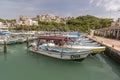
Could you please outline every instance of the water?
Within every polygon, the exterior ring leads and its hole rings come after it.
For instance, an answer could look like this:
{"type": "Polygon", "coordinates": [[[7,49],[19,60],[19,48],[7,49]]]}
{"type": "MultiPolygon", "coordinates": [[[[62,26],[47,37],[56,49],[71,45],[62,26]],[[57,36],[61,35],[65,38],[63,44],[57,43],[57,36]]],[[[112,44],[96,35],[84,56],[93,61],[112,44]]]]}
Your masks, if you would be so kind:
{"type": "Polygon", "coordinates": [[[73,61],[67,61],[56,59],[55,59],[48,57],[32,53],[33,52],[27,52],[26,46],[25,45],[27,44],[20,44],[16,45],[8,46],[8,52],[7,54],[3,54],[2,52],[2,48],[0,45],[0,80],[120,80],[120,65],[116,63],[109,58],[107,56],[103,55],[90,56],[86,58],[83,62],[73,61]]]}

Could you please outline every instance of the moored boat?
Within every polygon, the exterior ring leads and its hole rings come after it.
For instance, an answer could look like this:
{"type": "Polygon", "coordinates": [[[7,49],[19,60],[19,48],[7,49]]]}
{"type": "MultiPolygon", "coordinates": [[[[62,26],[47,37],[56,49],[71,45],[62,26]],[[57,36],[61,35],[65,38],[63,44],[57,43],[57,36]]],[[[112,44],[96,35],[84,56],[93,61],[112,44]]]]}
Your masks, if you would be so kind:
{"type": "Polygon", "coordinates": [[[76,50],[67,48],[64,48],[64,45],[68,39],[68,37],[60,36],[40,36],[37,44],[31,44],[33,45],[29,47],[29,49],[30,51],[44,55],[55,58],[67,60],[82,60],[86,58],[90,53],[90,50],[86,50],[84,49],[80,50],[76,50]],[[56,45],[50,46],[49,46],[49,42],[52,42],[56,45]]]}
{"type": "Polygon", "coordinates": [[[81,50],[79,49],[84,49],[91,50],[91,54],[95,54],[100,53],[104,51],[105,51],[105,46],[87,46],[75,45],[66,45],[67,48],[76,49],[81,50]]]}
{"type": "Polygon", "coordinates": [[[7,31],[4,31],[0,32],[0,44],[4,44],[4,40],[5,41],[8,43],[6,44],[15,44],[16,43],[16,39],[15,38],[11,38],[10,36],[11,32],[7,31]]]}
{"type": "Polygon", "coordinates": [[[98,53],[103,53],[101,52],[105,51],[106,46],[105,48],[105,46],[101,46],[101,45],[97,43],[92,41],[93,40],[88,40],[90,39],[83,36],[83,35],[77,32],[72,32],[72,33],[65,35],[62,36],[67,36],[71,39],[67,42],[69,43],[66,45],[64,45],[68,48],[79,50],[84,49],[91,50],[91,54],[94,55],[98,53]]]}
{"type": "MultiPolygon", "coordinates": [[[[90,50],[91,51],[90,54],[94,55],[99,53],[103,53],[101,52],[105,51],[105,46],[95,45],[89,45],[91,44],[87,45],[75,44],[65,44],[64,47],[65,49],[78,50],[90,50]]],[[[48,43],[43,45],[47,46],[47,45],[52,47],[55,48],[56,48],[56,47],[54,43],[48,43]]]]}

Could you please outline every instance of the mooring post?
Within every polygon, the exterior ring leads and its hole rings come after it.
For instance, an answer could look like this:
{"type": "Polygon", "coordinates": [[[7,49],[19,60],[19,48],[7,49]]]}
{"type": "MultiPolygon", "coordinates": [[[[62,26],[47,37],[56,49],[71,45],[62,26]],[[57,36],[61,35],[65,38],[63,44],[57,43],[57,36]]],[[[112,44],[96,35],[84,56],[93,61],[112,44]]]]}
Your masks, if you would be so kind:
{"type": "Polygon", "coordinates": [[[28,49],[29,44],[29,40],[28,36],[26,41],[27,43],[26,47],[27,46],[28,49]]]}
{"type": "Polygon", "coordinates": [[[4,42],[4,53],[7,53],[7,44],[5,39],[4,42]]]}
{"type": "Polygon", "coordinates": [[[114,45],[111,46],[114,48],[114,45]]]}

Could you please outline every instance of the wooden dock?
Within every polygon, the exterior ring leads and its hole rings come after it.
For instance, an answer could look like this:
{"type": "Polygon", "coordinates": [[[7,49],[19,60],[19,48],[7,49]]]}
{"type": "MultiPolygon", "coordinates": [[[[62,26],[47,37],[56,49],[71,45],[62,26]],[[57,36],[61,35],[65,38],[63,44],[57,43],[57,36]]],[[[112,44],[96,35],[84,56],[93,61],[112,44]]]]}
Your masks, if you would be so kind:
{"type": "Polygon", "coordinates": [[[118,40],[110,39],[102,37],[94,36],[85,36],[93,40],[94,41],[95,41],[105,46],[106,46],[105,54],[106,54],[119,63],[120,63],[120,41],[118,40]]]}

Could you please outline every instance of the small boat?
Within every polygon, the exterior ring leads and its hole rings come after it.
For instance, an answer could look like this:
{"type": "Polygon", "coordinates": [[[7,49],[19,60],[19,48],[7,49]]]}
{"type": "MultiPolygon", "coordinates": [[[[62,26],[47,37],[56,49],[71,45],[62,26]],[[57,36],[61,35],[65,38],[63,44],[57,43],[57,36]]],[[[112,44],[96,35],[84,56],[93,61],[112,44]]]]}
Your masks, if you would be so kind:
{"type": "MultiPolygon", "coordinates": [[[[97,44],[90,45],[93,43],[90,44],[90,42],[88,46],[88,42],[85,46],[85,44],[80,45],[82,44],[72,44],[68,43],[64,45],[65,50],[66,49],[77,50],[90,50],[91,51],[90,54],[95,55],[95,54],[102,53],[104,50],[105,52],[105,46],[101,46],[97,44]]],[[[54,43],[48,43],[43,45],[48,46],[46,45],[50,46],[56,48],[56,47],[54,43]]]]}
{"type": "Polygon", "coordinates": [[[0,34],[4,34],[2,35],[7,34],[8,34],[12,33],[7,30],[0,30],[0,34]]]}
{"type": "Polygon", "coordinates": [[[33,52],[37,53],[51,57],[65,60],[82,60],[86,58],[90,53],[92,51],[84,49],[80,50],[76,50],[67,48],[64,48],[64,45],[69,38],[68,37],[60,36],[40,36],[38,39],[38,43],[36,44],[37,43],[33,43],[29,46],[29,50],[33,52]],[[49,43],[51,42],[55,44],[53,44],[49,43]]]}
{"type": "Polygon", "coordinates": [[[105,46],[87,46],[75,45],[66,45],[67,48],[76,49],[81,50],[79,49],[84,49],[91,50],[91,54],[95,54],[100,53],[104,51],[105,51],[105,46]]]}
{"type": "Polygon", "coordinates": [[[16,43],[16,39],[10,37],[10,32],[5,31],[7,32],[3,31],[5,32],[0,32],[0,44],[2,44],[3,46],[5,40],[7,43],[8,44],[15,44],[16,43]]]}
{"type": "Polygon", "coordinates": [[[21,43],[26,42],[27,38],[29,38],[29,40],[33,40],[37,39],[37,38],[34,33],[26,32],[18,32],[14,33],[10,33],[12,34],[9,36],[16,38],[16,43],[21,43]]]}
{"type": "Polygon", "coordinates": [[[100,44],[96,43],[91,40],[88,39],[90,38],[86,38],[81,34],[80,34],[77,32],[73,32],[67,35],[63,35],[63,36],[67,36],[71,39],[67,42],[69,43],[66,45],[64,45],[68,48],[79,50],[84,49],[91,50],[91,54],[94,55],[98,53],[103,53],[101,52],[105,51],[106,46],[105,48],[105,46],[101,46],[100,44]]]}

